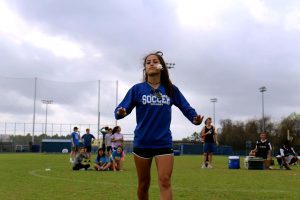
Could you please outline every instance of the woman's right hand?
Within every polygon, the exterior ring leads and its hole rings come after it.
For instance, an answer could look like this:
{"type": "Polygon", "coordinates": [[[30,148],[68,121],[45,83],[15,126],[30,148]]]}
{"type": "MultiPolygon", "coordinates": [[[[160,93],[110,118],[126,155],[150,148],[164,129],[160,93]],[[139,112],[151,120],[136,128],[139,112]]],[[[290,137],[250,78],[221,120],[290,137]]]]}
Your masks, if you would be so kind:
{"type": "Polygon", "coordinates": [[[124,108],[119,108],[117,112],[118,115],[120,116],[124,116],[128,113],[126,113],[126,109],[124,108]]]}

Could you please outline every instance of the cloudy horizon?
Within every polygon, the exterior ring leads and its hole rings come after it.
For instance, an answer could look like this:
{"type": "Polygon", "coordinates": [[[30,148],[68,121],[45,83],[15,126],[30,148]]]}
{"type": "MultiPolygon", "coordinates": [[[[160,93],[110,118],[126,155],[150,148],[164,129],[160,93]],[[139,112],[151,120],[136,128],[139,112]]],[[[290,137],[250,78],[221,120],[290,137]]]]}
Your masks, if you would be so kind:
{"type": "MultiPolygon", "coordinates": [[[[265,99],[265,115],[277,121],[293,112],[299,113],[300,85],[300,2],[293,0],[286,1],[274,0],[248,0],[240,1],[228,0],[218,1],[190,0],[182,1],[178,0],[150,1],[139,0],[123,1],[67,1],[0,0],[0,47],[1,51],[0,80],[1,87],[0,122],[32,122],[34,86],[34,77],[38,77],[37,91],[36,118],[37,123],[43,123],[45,119],[45,105],[41,104],[41,99],[53,99],[54,103],[49,106],[48,123],[68,123],[97,124],[98,80],[101,80],[101,109],[101,125],[114,125],[113,111],[115,107],[115,96],[116,80],[118,80],[118,103],[122,100],[129,88],[142,80],[142,59],[146,54],[159,50],[163,51],[165,61],[176,63],[175,68],[169,71],[171,80],[181,91],[198,113],[206,117],[213,115],[213,105],[209,99],[217,97],[216,110],[216,120],[218,128],[220,119],[246,120],[261,117],[262,113],[260,86],[266,86],[265,99]]],[[[193,125],[174,106],[171,128],[174,140],[189,136],[195,131],[199,132],[201,128],[193,125]]],[[[124,133],[133,133],[135,125],[135,112],[126,118],[118,121],[124,133]]]]}

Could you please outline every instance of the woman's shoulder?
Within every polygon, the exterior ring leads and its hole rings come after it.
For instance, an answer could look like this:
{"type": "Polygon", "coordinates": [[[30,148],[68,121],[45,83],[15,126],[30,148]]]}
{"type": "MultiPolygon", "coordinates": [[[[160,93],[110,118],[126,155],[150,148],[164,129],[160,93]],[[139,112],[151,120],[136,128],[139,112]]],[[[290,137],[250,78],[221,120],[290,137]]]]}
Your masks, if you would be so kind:
{"type": "Polygon", "coordinates": [[[123,137],[123,134],[121,133],[115,133],[116,135],[116,137],[123,137]]]}
{"type": "Polygon", "coordinates": [[[137,83],[132,86],[132,88],[135,88],[133,89],[138,88],[139,88],[147,86],[147,84],[144,80],[143,82],[137,83]]]}
{"type": "Polygon", "coordinates": [[[138,91],[144,90],[148,87],[149,87],[147,83],[145,82],[140,82],[142,83],[137,83],[132,86],[129,90],[130,92],[134,92],[134,93],[138,91]]]}

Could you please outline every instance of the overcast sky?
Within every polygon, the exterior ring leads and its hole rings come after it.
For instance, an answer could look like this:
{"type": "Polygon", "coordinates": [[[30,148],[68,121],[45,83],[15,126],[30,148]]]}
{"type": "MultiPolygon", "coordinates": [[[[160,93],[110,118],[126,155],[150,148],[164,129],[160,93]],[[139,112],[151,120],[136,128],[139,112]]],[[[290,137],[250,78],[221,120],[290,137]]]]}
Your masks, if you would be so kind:
{"type": "MultiPolygon", "coordinates": [[[[296,0],[239,0],[183,0],[132,0],[112,1],[46,0],[39,1],[33,0],[0,0],[0,96],[0,122],[23,122],[32,123],[34,81],[34,77],[38,77],[37,86],[36,121],[41,123],[45,121],[45,105],[41,104],[41,99],[51,99],[55,102],[48,107],[48,123],[97,124],[98,79],[100,81],[101,125],[114,125],[113,111],[116,103],[116,79],[119,85],[118,101],[122,100],[129,88],[142,80],[142,58],[150,52],[161,50],[166,61],[176,63],[175,68],[170,70],[171,81],[178,87],[198,113],[207,117],[213,115],[213,105],[209,99],[217,97],[216,110],[216,120],[218,125],[220,119],[244,120],[261,117],[261,94],[258,87],[266,86],[265,99],[265,114],[277,121],[293,112],[300,112],[300,1],[296,0]]],[[[175,140],[191,135],[194,131],[200,131],[202,126],[193,126],[174,106],[173,111],[172,132],[175,140]]],[[[119,121],[124,133],[133,133],[135,125],[135,112],[119,121]]]]}

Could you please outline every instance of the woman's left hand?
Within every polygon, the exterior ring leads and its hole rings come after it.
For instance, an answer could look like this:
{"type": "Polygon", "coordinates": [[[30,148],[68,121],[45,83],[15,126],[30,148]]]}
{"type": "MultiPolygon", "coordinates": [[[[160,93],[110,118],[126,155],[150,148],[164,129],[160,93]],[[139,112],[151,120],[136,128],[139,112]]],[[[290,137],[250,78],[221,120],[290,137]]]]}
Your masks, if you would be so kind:
{"type": "Polygon", "coordinates": [[[204,116],[198,115],[199,116],[195,116],[193,120],[193,123],[196,125],[200,125],[202,123],[204,116]]]}

